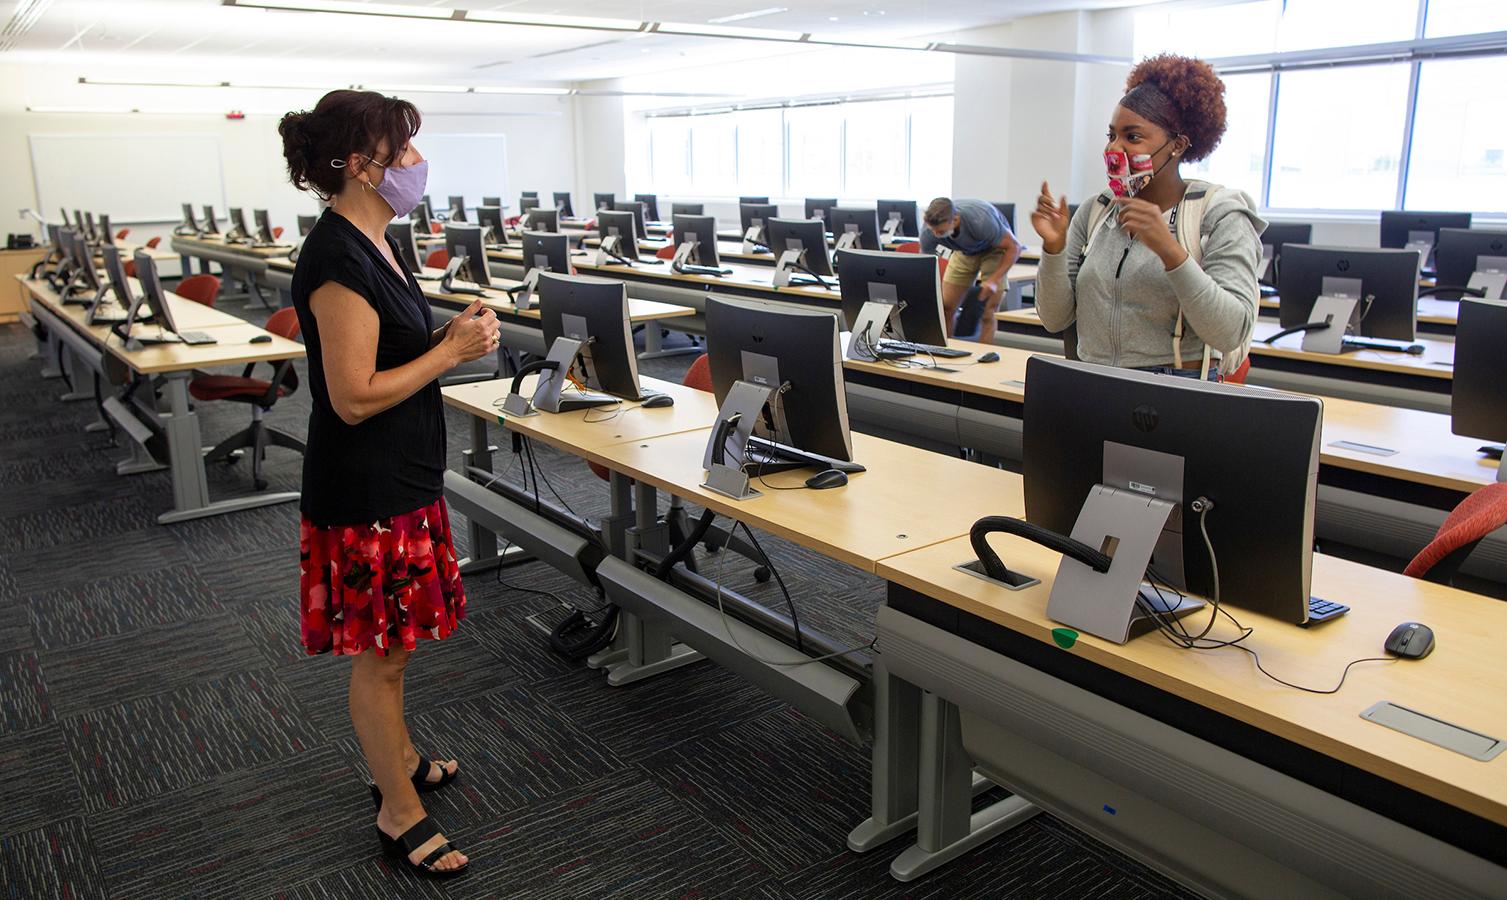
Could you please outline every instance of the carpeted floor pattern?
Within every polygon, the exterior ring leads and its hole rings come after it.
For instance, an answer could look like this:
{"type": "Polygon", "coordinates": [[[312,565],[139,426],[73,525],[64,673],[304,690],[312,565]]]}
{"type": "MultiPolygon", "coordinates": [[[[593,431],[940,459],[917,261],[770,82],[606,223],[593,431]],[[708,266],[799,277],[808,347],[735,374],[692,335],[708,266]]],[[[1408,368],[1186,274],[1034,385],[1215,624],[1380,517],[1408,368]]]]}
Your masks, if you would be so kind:
{"type": "MultiPolygon", "coordinates": [[[[96,418],[92,402],[61,404],[62,381],[42,379],[31,334],[16,325],[0,327],[0,521],[9,542],[0,565],[0,897],[700,897],[773,898],[1159,897],[1184,894],[1176,885],[1044,814],[915,884],[899,885],[886,871],[901,843],[860,857],[845,850],[845,833],[867,815],[867,753],[708,662],[620,690],[607,687],[602,675],[554,656],[523,618],[567,600],[596,603],[540,563],[466,579],[469,616],[451,640],[421,646],[408,672],[409,719],[421,751],[458,757],[464,773],[454,786],[428,797],[427,808],[474,860],[467,879],[440,887],[416,880],[381,859],[360,755],[346,712],[347,661],[303,655],[298,645],[296,503],[165,527],[153,521],[172,502],[166,472],[120,477],[112,469],[125,452],[83,427],[96,418]]],[[[867,641],[881,585],[792,546],[761,535],[796,598],[803,623],[845,643],[867,641]]],[[[604,486],[573,458],[539,447],[551,487],[578,513],[593,518],[606,511],[604,486]]],[[[206,442],[245,426],[250,413],[235,404],[202,404],[199,410],[206,442]]],[[[725,583],[764,603],[782,603],[774,585],[757,585],[745,560],[729,560],[725,583]]],[[[210,466],[211,492],[222,497],[250,489],[249,462],[210,466]]],[[[297,435],[305,432],[308,391],[280,402],[268,420],[297,435]]],[[[273,490],[298,488],[300,457],[273,448],[268,469],[273,490]]],[[[643,373],[678,380],[692,356],[644,362],[643,373]]],[[[448,411],[452,465],[458,465],[470,423],[448,411]]],[[[266,312],[229,300],[220,306],[259,323],[266,312]]]]}

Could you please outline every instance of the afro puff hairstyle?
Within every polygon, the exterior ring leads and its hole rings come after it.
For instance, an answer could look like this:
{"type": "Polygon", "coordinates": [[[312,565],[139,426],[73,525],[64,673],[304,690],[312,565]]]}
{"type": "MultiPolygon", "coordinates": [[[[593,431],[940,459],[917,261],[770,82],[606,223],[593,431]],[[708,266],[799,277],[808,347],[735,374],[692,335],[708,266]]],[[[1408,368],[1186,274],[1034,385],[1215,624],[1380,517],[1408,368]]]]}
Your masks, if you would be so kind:
{"type": "Polygon", "coordinates": [[[1184,155],[1185,160],[1195,161],[1205,158],[1216,148],[1226,129],[1225,86],[1212,67],[1203,60],[1171,54],[1163,54],[1146,58],[1134,67],[1126,83],[1127,94],[1142,84],[1153,86],[1167,98],[1176,121],[1171,128],[1187,137],[1191,145],[1184,155]]]}

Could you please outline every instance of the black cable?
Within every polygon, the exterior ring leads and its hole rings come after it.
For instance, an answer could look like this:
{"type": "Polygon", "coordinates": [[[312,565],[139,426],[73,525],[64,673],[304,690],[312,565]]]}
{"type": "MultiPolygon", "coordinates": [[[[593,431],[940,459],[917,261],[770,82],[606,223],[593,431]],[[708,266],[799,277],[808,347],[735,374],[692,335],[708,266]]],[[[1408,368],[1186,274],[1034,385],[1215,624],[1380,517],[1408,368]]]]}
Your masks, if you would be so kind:
{"type": "Polygon", "coordinates": [[[757,539],[747,525],[741,521],[737,521],[737,526],[741,527],[762,559],[766,568],[772,573],[786,601],[790,613],[796,640],[796,647],[798,651],[804,652],[803,641],[796,609],[792,597],[771,558],[762,548],[757,539]]]}

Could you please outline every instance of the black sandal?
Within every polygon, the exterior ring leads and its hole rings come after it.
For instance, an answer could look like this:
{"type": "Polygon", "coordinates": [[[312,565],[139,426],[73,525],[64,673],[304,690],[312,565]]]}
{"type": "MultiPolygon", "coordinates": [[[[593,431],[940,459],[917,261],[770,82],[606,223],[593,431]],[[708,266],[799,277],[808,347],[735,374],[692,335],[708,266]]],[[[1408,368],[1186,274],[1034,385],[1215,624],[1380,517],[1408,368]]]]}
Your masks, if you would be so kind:
{"type": "Polygon", "coordinates": [[[452,772],[446,769],[444,765],[436,763],[424,756],[420,755],[419,764],[411,776],[411,780],[419,793],[432,792],[444,787],[454,780],[459,775],[459,768],[452,772]],[[441,774],[437,781],[429,781],[427,777],[435,767],[439,768],[441,774]],[[427,762],[429,769],[425,766],[427,762]]]}
{"type": "Polygon", "coordinates": [[[407,866],[412,873],[420,877],[446,879],[465,874],[469,868],[469,862],[454,869],[440,870],[433,868],[433,864],[450,852],[460,850],[448,840],[432,851],[419,863],[411,862],[410,855],[435,836],[441,833],[440,828],[431,817],[426,816],[397,838],[390,837],[379,827],[375,828],[385,851],[392,858],[400,861],[407,866]]]}

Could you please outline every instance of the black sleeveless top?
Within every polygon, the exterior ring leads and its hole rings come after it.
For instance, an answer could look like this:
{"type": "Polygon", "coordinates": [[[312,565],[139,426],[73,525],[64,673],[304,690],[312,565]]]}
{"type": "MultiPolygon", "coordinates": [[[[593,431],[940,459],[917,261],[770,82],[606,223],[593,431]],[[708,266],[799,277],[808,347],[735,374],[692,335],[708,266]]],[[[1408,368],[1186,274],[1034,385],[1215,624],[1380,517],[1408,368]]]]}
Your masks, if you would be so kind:
{"type": "MultiPolygon", "coordinates": [[[[336,282],[361,296],[377,312],[380,322],[375,368],[379,371],[398,367],[428,352],[434,324],[431,310],[412,274],[399,275],[366,236],[334,209],[327,209],[306,237],[292,278],[292,295],[306,347],[313,406],[309,422],[301,501],[301,512],[317,527],[362,524],[423,508],[441,498],[446,449],[442,399],[437,381],[429,383],[397,405],[350,426],[332,409],[325,380],[319,324],[309,306],[310,295],[327,282],[336,282]]],[[[385,237],[396,260],[403,258],[391,237],[385,237]]]]}

